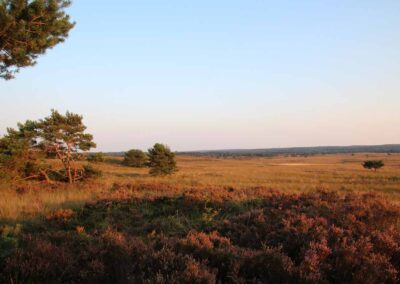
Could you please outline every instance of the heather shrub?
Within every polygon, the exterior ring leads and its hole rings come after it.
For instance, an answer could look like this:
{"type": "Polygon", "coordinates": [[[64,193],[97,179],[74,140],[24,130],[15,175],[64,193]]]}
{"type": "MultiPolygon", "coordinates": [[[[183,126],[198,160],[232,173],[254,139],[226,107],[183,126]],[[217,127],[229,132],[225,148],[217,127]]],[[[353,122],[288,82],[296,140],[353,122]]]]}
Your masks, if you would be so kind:
{"type": "Polygon", "coordinates": [[[53,226],[57,224],[62,226],[68,224],[72,218],[73,219],[76,215],[76,213],[71,209],[59,209],[52,212],[46,216],[46,220],[51,223],[52,223],[53,226]]]}
{"type": "Polygon", "coordinates": [[[244,201],[240,203],[230,201],[214,202],[189,196],[154,198],[142,198],[108,199],[88,204],[78,213],[68,209],[55,211],[46,218],[48,230],[30,228],[16,235],[4,234],[12,239],[1,242],[7,254],[2,253],[0,282],[44,282],[157,283],[387,283],[399,282],[400,260],[399,208],[379,196],[350,194],[343,196],[329,192],[319,192],[311,194],[289,195],[272,193],[261,199],[244,201]],[[209,214],[209,207],[221,213],[204,223],[204,214],[209,214]],[[172,225],[171,220],[178,223],[172,225]]]}

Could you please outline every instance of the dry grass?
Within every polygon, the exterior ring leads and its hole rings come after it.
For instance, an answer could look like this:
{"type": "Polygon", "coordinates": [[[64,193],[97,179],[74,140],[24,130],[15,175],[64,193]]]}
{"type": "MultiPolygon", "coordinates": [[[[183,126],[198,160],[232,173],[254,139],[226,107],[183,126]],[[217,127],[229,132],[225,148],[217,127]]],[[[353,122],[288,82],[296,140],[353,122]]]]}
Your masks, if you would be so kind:
{"type": "Polygon", "coordinates": [[[400,192],[400,155],[366,154],[358,154],[354,155],[328,155],[308,157],[289,157],[255,158],[223,159],[204,157],[178,157],[179,173],[169,177],[152,177],[147,174],[147,169],[136,169],[110,164],[103,164],[102,169],[106,174],[107,180],[114,182],[147,183],[162,183],[183,189],[189,187],[199,187],[203,188],[217,186],[227,186],[236,188],[260,186],[286,192],[307,192],[322,189],[337,191],[348,191],[363,192],[374,191],[389,194],[396,199],[400,192]],[[365,159],[382,159],[385,163],[385,167],[377,172],[366,171],[361,165],[365,159]]]}
{"type": "MultiPolygon", "coordinates": [[[[0,182],[0,218],[3,223],[30,218],[39,214],[46,214],[56,208],[80,208],[84,202],[112,196],[115,192],[111,190],[114,183],[137,185],[151,185],[157,188],[156,192],[150,190],[134,193],[145,195],[163,195],[163,186],[175,189],[171,192],[166,190],[165,194],[178,194],[189,190],[206,191],[210,192],[218,188],[230,187],[236,189],[256,187],[261,187],[265,190],[271,189],[283,192],[309,192],[321,189],[342,192],[379,192],[396,202],[400,200],[400,155],[372,154],[358,154],[354,155],[326,155],[307,157],[238,158],[234,159],[224,159],[204,157],[178,156],[179,173],[166,177],[153,177],[148,175],[148,169],[139,169],[122,166],[118,158],[109,158],[107,162],[96,165],[104,171],[104,177],[96,181],[78,184],[71,187],[67,185],[59,184],[50,187],[39,183],[26,183],[15,185],[0,182]],[[367,159],[382,159],[385,163],[385,167],[377,172],[365,170],[360,164],[367,159]]],[[[252,192],[247,191],[241,194],[243,199],[252,192]]],[[[260,190],[253,194],[259,194],[260,190]]]]}

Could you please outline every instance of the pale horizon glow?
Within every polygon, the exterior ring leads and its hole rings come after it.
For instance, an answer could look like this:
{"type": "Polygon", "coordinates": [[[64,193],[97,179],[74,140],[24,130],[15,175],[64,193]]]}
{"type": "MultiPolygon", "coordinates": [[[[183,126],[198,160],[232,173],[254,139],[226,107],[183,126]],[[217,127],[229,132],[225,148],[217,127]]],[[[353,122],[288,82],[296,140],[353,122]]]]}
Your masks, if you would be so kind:
{"type": "Polygon", "coordinates": [[[157,142],[166,143],[175,151],[288,147],[400,144],[400,1],[391,0],[339,1],[202,1],[136,1],[120,0],[117,5],[107,1],[74,1],[68,12],[77,24],[66,41],[39,58],[35,67],[23,69],[13,81],[0,81],[0,135],[4,134],[7,127],[15,127],[18,122],[46,117],[54,109],[82,114],[89,133],[93,134],[99,151],[123,151],[133,148],[146,150],[157,142]]]}

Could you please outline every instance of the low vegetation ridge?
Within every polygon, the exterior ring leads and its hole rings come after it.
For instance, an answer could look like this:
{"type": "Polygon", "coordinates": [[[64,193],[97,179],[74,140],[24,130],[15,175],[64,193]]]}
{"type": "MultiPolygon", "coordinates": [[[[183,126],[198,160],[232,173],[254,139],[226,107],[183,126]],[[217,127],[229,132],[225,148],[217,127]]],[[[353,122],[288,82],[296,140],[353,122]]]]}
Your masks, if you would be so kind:
{"type": "Polygon", "coordinates": [[[274,148],[256,149],[233,149],[211,150],[196,151],[178,152],[178,154],[184,154],[206,156],[264,156],[287,155],[308,155],[331,154],[356,153],[400,153],[400,144],[386,144],[384,145],[363,145],[341,146],[327,146],[305,147],[274,148]]]}
{"type": "MultiPolygon", "coordinates": [[[[209,150],[185,151],[178,151],[177,154],[182,155],[209,156],[265,156],[288,155],[309,155],[332,154],[361,153],[400,153],[400,144],[385,144],[383,145],[362,145],[340,146],[326,146],[304,147],[271,148],[253,149],[231,149],[209,150]]],[[[110,156],[124,156],[125,152],[121,151],[116,152],[106,152],[105,155],[110,156]]]]}

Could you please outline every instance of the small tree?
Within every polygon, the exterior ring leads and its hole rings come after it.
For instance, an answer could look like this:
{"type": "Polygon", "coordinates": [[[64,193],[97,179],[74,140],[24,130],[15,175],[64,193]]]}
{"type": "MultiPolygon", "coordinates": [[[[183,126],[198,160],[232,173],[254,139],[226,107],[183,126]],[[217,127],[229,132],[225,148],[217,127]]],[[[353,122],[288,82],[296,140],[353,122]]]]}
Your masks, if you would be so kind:
{"type": "Polygon", "coordinates": [[[171,174],[177,171],[176,163],[175,158],[175,153],[171,152],[170,148],[167,146],[162,144],[156,143],[152,148],[148,150],[149,161],[148,164],[150,168],[150,175],[166,175],[171,174]]]}
{"type": "Polygon", "coordinates": [[[137,167],[139,168],[147,166],[148,157],[147,156],[143,151],[136,149],[132,149],[126,152],[125,151],[124,157],[123,164],[130,167],[137,167]]]}
{"type": "Polygon", "coordinates": [[[82,121],[83,117],[79,115],[68,112],[64,115],[62,115],[53,109],[51,115],[39,121],[38,124],[39,135],[41,139],[40,145],[45,152],[54,153],[64,166],[66,177],[71,184],[79,178],[79,174],[76,163],[74,153],[78,153],[80,151],[87,151],[97,146],[93,141],[93,136],[84,132],[86,128],[82,121]]]}
{"type": "Polygon", "coordinates": [[[98,163],[104,162],[105,160],[104,154],[101,152],[97,152],[99,153],[92,153],[88,155],[87,159],[89,162],[98,163]]]}
{"type": "Polygon", "coordinates": [[[0,3],[0,77],[11,80],[21,67],[33,66],[36,62],[37,57],[64,40],[68,35],[69,31],[73,28],[74,23],[70,22],[69,16],[63,10],[70,5],[70,0],[2,0],[0,3]]]}
{"type": "Polygon", "coordinates": [[[368,160],[363,163],[363,167],[367,169],[374,169],[372,170],[377,171],[377,169],[381,168],[385,165],[384,164],[382,160],[368,160]]]}
{"type": "Polygon", "coordinates": [[[33,121],[27,121],[24,123],[18,123],[18,129],[8,128],[7,133],[4,137],[0,139],[0,168],[10,176],[15,178],[20,177],[25,179],[34,178],[43,178],[50,182],[47,172],[50,168],[45,162],[45,156],[38,146],[37,140],[38,136],[37,127],[37,123],[33,121]]]}

